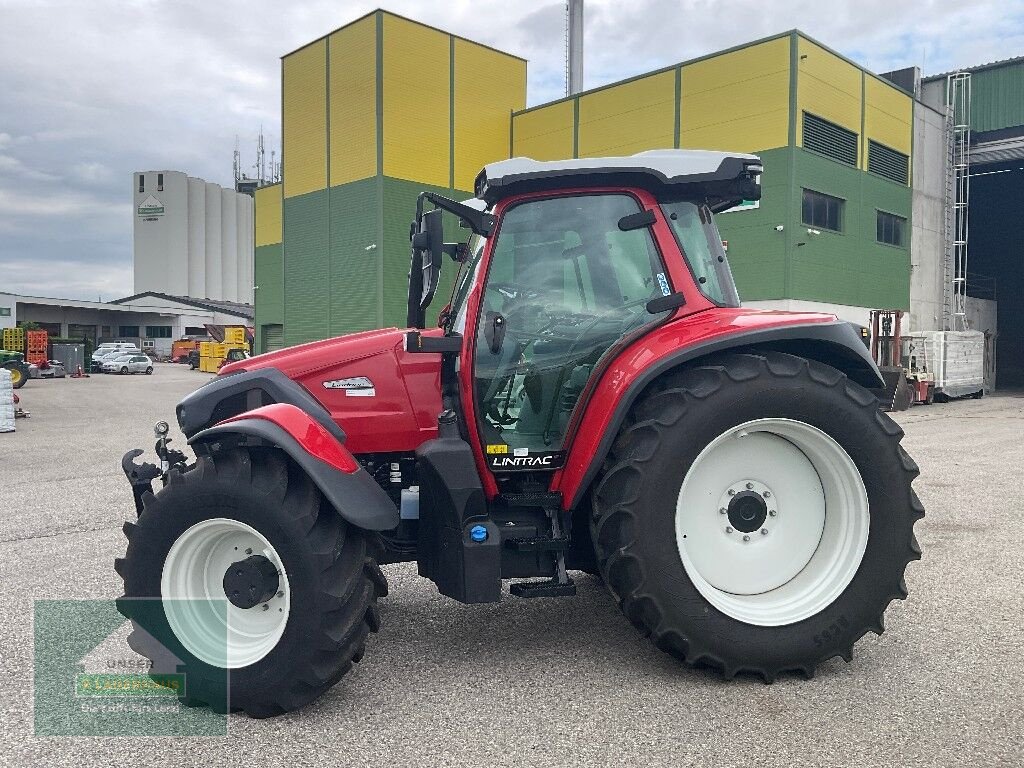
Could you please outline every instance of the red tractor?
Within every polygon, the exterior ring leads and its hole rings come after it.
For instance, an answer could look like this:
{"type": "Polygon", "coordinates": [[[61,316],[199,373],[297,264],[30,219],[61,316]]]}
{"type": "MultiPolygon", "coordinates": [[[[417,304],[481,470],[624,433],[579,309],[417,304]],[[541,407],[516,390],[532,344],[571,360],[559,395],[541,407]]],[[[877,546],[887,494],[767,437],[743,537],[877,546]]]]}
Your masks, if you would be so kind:
{"type": "Polygon", "coordinates": [[[819,663],[838,655],[849,661],[854,643],[870,630],[880,634],[889,601],[905,597],[904,567],[921,554],[912,529],[924,510],[910,485],[919,469],[899,444],[903,430],[879,409],[880,374],[855,329],[831,315],[742,309],[712,214],[760,195],[761,162],[756,156],[675,150],[624,157],[542,162],[519,158],[487,165],[476,180],[475,199],[461,203],[427,192],[419,197],[413,229],[407,329],[385,328],[297,346],[223,366],[218,377],[181,401],[175,415],[197,461],[167,447],[167,423],[157,427],[160,466],[133,463],[138,449],[122,460],[135,494],[138,522],[126,524],[127,554],[115,563],[126,587],[118,606],[135,623],[131,646],[157,664],[169,657],[186,674],[185,701],[262,717],[293,710],[323,694],[363,657],[367,637],[381,625],[378,601],[389,589],[379,565],[409,561],[446,596],[467,604],[499,601],[505,580],[514,596],[553,598],[576,594],[570,571],[598,574],[627,618],[660,648],[687,663],[715,667],[727,678],[746,671],[770,681],[788,670],[810,677],[819,663]],[[454,290],[434,329],[424,323],[446,255],[459,265],[454,290]],[[443,242],[444,211],[473,232],[467,245],[443,242]]]}

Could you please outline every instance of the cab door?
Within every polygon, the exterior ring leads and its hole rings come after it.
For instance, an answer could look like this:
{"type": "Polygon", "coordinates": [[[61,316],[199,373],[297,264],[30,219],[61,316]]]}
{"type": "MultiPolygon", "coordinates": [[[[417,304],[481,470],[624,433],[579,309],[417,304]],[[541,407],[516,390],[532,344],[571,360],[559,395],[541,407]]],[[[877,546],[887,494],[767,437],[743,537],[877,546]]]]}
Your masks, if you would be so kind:
{"type": "Polygon", "coordinates": [[[564,460],[566,431],[575,407],[604,355],[620,340],[663,318],[668,311],[653,315],[645,307],[651,299],[671,294],[672,288],[649,228],[632,224],[629,217],[642,211],[639,200],[627,193],[594,193],[530,199],[505,209],[492,248],[476,322],[472,377],[475,415],[486,463],[493,472],[555,470],[564,460]]]}

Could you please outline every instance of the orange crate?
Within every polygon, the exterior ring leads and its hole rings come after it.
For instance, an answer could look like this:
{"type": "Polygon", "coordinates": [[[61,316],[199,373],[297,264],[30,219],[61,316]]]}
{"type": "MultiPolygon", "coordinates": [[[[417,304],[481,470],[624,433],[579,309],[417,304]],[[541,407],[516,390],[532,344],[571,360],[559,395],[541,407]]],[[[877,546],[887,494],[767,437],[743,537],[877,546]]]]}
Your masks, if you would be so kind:
{"type": "Polygon", "coordinates": [[[48,338],[48,332],[39,330],[31,330],[25,333],[26,339],[26,349],[25,356],[27,361],[31,364],[38,364],[46,360],[47,356],[48,338]]]}

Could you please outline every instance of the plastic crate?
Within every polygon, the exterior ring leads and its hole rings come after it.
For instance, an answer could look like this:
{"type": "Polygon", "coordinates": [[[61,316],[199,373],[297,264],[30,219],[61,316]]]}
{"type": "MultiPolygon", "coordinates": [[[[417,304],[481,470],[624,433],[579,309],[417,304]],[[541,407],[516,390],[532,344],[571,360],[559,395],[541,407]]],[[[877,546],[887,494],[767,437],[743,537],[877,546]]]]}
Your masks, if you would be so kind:
{"type": "Polygon", "coordinates": [[[39,364],[47,359],[48,335],[48,331],[36,330],[30,330],[25,335],[26,349],[25,354],[26,360],[31,364],[39,364]]]}
{"type": "Polygon", "coordinates": [[[24,330],[21,328],[5,328],[2,334],[2,348],[9,351],[24,352],[24,330]]]}
{"type": "Polygon", "coordinates": [[[235,327],[228,327],[225,329],[224,342],[233,345],[241,345],[245,343],[246,339],[246,335],[245,328],[240,326],[235,327]]]}

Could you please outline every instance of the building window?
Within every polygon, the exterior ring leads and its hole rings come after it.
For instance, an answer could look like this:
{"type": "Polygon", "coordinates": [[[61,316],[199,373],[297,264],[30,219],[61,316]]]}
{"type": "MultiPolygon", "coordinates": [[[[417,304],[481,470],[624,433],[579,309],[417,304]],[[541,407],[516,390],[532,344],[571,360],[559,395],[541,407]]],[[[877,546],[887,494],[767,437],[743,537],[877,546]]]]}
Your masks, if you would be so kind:
{"type": "Polygon", "coordinates": [[[905,234],[907,219],[896,215],[881,211],[877,211],[876,232],[876,238],[878,242],[900,247],[905,247],[905,234]]]}
{"type": "Polygon", "coordinates": [[[157,191],[163,191],[164,187],[164,176],[161,172],[157,176],[157,191]]]}
{"type": "Polygon", "coordinates": [[[190,326],[186,326],[183,333],[187,336],[207,336],[208,334],[207,330],[204,326],[196,327],[190,326]]]}
{"type": "Polygon", "coordinates": [[[814,151],[839,162],[855,167],[858,165],[858,135],[840,126],[804,111],[803,118],[802,144],[805,149],[814,151]]]}
{"type": "Polygon", "coordinates": [[[12,313],[10,307],[0,307],[0,316],[6,317],[10,317],[12,313]]]}
{"type": "Polygon", "coordinates": [[[135,326],[119,326],[119,336],[125,338],[139,338],[139,326],[135,326]]]}
{"type": "Polygon", "coordinates": [[[869,140],[868,153],[868,171],[898,183],[905,185],[909,184],[909,160],[908,156],[875,141],[869,140]]]}
{"type": "Polygon", "coordinates": [[[144,174],[139,174],[138,179],[138,193],[145,193],[145,178],[144,174]]]}
{"type": "Polygon", "coordinates": [[[843,215],[844,201],[839,198],[810,190],[804,188],[802,202],[802,222],[807,226],[841,232],[843,224],[843,215]]]}
{"type": "Polygon", "coordinates": [[[171,326],[146,326],[146,337],[151,339],[162,338],[171,338],[172,334],[172,330],[171,326]]]}

